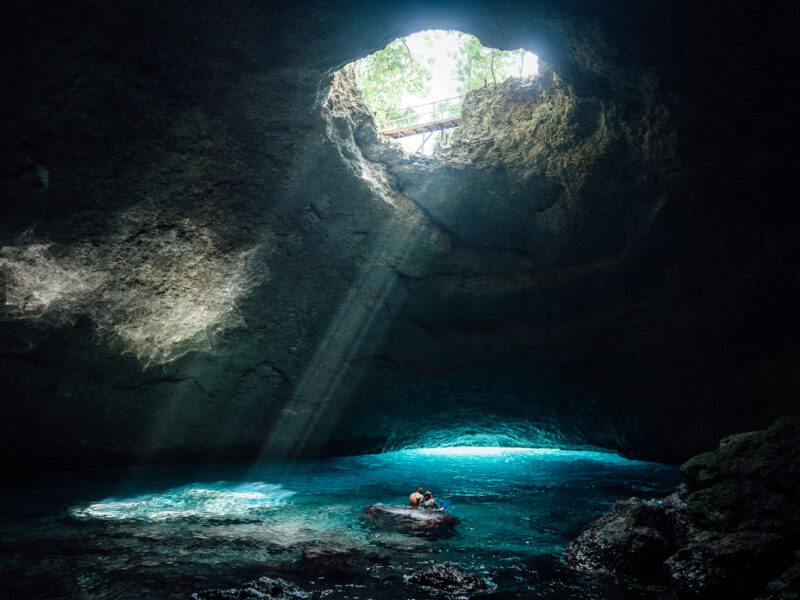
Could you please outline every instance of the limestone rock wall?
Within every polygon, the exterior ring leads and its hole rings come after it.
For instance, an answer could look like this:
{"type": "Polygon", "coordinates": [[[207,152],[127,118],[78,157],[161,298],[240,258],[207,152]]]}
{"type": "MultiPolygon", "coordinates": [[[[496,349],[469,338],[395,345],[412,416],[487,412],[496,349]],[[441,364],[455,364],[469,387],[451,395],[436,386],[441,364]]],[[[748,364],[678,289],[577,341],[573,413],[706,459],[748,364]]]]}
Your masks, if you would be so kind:
{"type": "Polygon", "coordinates": [[[440,438],[447,431],[505,433],[519,442],[593,443],[650,458],[679,459],[711,446],[722,435],[765,423],[796,403],[796,249],[787,184],[794,114],[796,45],[789,2],[764,12],[746,2],[724,7],[686,2],[571,5],[558,2],[355,3],[65,2],[11,0],[1,8],[2,201],[0,205],[0,382],[2,386],[2,457],[7,466],[241,459],[291,452],[357,452],[440,438]],[[502,84],[498,102],[482,91],[467,101],[467,122],[454,143],[433,160],[409,159],[383,142],[347,85],[331,88],[335,70],[401,35],[437,26],[475,33],[486,46],[534,50],[550,70],[536,85],[502,84]],[[403,402],[423,396],[430,411],[402,410],[403,402]]]}

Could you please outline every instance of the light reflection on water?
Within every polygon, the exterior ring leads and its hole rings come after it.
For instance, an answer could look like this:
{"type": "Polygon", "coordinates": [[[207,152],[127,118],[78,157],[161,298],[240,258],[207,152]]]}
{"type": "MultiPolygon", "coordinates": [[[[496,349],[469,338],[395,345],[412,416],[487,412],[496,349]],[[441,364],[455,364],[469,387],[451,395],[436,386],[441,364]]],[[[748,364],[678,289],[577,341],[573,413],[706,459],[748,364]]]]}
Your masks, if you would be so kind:
{"type": "MultiPolygon", "coordinates": [[[[588,474],[593,478],[608,471],[671,470],[657,465],[628,460],[611,453],[592,451],[570,451],[551,448],[479,447],[462,446],[412,449],[372,455],[331,459],[324,461],[304,461],[291,466],[270,464],[262,465],[250,473],[272,481],[283,478],[283,483],[261,481],[241,482],[230,481],[198,482],[127,498],[110,497],[85,505],[72,507],[69,514],[78,518],[96,518],[113,520],[138,519],[156,521],[185,518],[228,518],[266,515],[265,510],[292,503],[291,498],[298,494],[294,508],[310,505],[326,506],[333,499],[342,496],[346,506],[352,504],[359,510],[365,504],[385,501],[383,494],[388,494],[393,502],[404,504],[408,493],[419,485],[436,489],[436,496],[480,499],[490,497],[504,504],[519,502],[517,494],[532,486],[557,487],[574,483],[588,474]],[[369,495],[360,494],[347,501],[348,492],[364,487],[369,495]],[[375,488],[383,489],[380,496],[375,488]]],[[[461,509],[469,511],[469,507],[462,504],[461,509]]]]}
{"type": "Polygon", "coordinates": [[[487,546],[497,550],[537,553],[557,553],[588,516],[612,502],[614,490],[630,488],[639,493],[668,488],[675,478],[674,468],[628,460],[611,453],[591,451],[568,451],[549,448],[448,447],[404,450],[389,453],[285,464],[263,464],[247,473],[250,482],[231,480],[186,484],[132,497],[111,497],[70,508],[71,516],[83,519],[166,521],[180,519],[255,520],[274,526],[288,521],[316,531],[341,532],[354,543],[369,543],[374,535],[358,520],[364,506],[375,503],[406,505],[409,493],[418,486],[432,490],[439,501],[447,500],[452,506],[448,510],[463,521],[457,539],[440,543],[441,550],[479,550],[487,546]]]}
{"type": "Polygon", "coordinates": [[[256,482],[233,484],[222,481],[211,483],[195,483],[170,489],[162,493],[147,494],[125,499],[108,498],[84,507],[75,507],[69,512],[76,518],[97,518],[113,520],[136,519],[159,521],[189,517],[208,518],[216,518],[257,514],[267,508],[276,506],[295,493],[278,485],[256,482]]]}
{"type": "Polygon", "coordinates": [[[98,590],[81,584],[63,597],[183,597],[199,589],[240,583],[255,575],[270,574],[268,564],[297,561],[301,550],[311,545],[391,554],[390,566],[381,568],[401,577],[424,565],[444,562],[494,579],[499,573],[519,570],[524,560],[560,555],[569,540],[619,498],[667,495],[681,480],[676,467],[627,460],[611,453],[536,448],[454,447],[405,450],[381,454],[250,466],[230,465],[138,469],[135,481],[88,481],[61,486],[50,484],[16,497],[6,494],[1,498],[8,509],[0,519],[0,535],[6,542],[0,557],[0,571],[10,566],[23,572],[19,585],[32,585],[62,569],[92,574],[98,590]],[[361,519],[363,507],[373,503],[406,505],[409,493],[419,485],[432,491],[438,500],[452,503],[448,511],[462,520],[452,538],[430,540],[378,529],[361,519]],[[160,595],[165,581],[173,582],[170,594],[160,595]],[[54,495],[64,500],[55,507],[52,502],[54,495]],[[121,579],[128,572],[139,574],[135,578],[121,579]],[[30,556],[48,557],[31,563],[30,556]],[[61,546],[78,550],[60,552],[61,546]]]}

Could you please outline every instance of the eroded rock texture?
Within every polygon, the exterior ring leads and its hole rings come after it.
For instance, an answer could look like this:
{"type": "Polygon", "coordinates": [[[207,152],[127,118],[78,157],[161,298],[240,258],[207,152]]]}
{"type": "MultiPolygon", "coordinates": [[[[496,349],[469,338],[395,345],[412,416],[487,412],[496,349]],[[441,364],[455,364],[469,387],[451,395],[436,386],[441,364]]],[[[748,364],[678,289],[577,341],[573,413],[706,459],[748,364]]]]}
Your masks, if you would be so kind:
{"type": "Polygon", "coordinates": [[[490,591],[492,586],[483,579],[472,574],[449,567],[440,565],[431,567],[423,571],[412,574],[408,579],[411,583],[424,587],[436,589],[455,594],[472,594],[490,591]]]}
{"type": "Polygon", "coordinates": [[[636,498],[616,502],[611,510],[597,521],[569,546],[566,555],[567,563],[575,569],[589,571],[617,573],[647,579],[657,579],[661,574],[663,561],[673,554],[687,538],[688,523],[681,506],[675,506],[675,498],[666,504],[656,501],[643,501],[636,498]]]}
{"type": "Polygon", "coordinates": [[[392,531],[398,531],[407,534],[430,538],[436,538],[452,536],[456,526],[460,523],[460,519],[443,511],[423,510],[406,507],[401,507],[379,504],[366,506],[363,512],[363,519],[377,529],[382,529],[392,531]]]}
{"type": "Polygon", "coordinates": [[[237,588],[218,590],[209,590],[191,595],[193,600],[264,600],[268,599],[281,600],[305,600],[312,597],[310,593],[303,590],[294,584],[278,578],[262,577],[237,588]]]}
{"type": "Polygon", "coordinates": [[[800,482],[800,449],[796,443],[800,429],[800,417],[783,417],[766,430],[735,435],[722,440],[719,448],[692,458],[681,466],[686,482],[677,493],[662,501],[644,501],[634,498],[619,502],[567,547],[566,562],[573,568],[584,571],[610,572],[634,578],[665,583],[682,597],[771,598],[796,598],[798,548],[800,544],[800,497],[796,488],[800,482]]]}
{"type": "Polygon", "coordinates": [[[11,0],[2,6],[2,204],[0,218],[2,457],[7,466],[241,459],[291,453],[355,452],[503,432],[511,442],[599,445],[650,458],[683,460],[730,433],[766,424],[796,404],[797,264],[789,160],[794,152],[797,47],[795,6],[683,2],[570,4],[561,2],[347,3],[65,2],[11,0]],[[454,28],[476,34],[486,46],[534,50],[548,67],[540,79],[472,93],[465,103],[465,123],[450,145],[433,159],[409,158],[383,142],[345,77],[335,83],[333,71],[401,35],[428,28],[454,28]],[[426,411],[408,410],[423,397],[426,411]]]}

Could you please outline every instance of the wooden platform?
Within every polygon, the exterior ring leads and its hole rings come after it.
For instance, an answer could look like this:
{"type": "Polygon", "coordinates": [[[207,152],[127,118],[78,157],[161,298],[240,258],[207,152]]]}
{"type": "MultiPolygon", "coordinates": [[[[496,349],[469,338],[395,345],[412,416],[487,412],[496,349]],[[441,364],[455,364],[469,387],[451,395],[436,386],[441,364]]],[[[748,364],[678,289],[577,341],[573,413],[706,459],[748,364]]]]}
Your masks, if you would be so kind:
{"type": "Polygon", "coordinates": [[[384,135],[393,138],[400,138],[430,132],[439,131],[452,128],[458,126],[462,120],[460,116],[430,122],[417,124],[389,130],[383,132],[384,135]]]}

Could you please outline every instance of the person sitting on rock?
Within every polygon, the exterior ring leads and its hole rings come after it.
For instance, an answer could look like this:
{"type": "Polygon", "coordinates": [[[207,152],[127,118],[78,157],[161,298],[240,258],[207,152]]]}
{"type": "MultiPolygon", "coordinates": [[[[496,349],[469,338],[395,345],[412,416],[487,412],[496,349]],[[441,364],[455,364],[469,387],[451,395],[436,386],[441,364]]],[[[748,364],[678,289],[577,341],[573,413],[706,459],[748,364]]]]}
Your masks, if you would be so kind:
{"type": "Polygon", "coordinates": [[[425,492],[425,497],[423,505],[426,510],[443,510],[444,507],[440,508],[429,490],[425,492]]]}
{"type": "Polygon", "coordinates": [[[413,508],[422,508],[424,499],[423,492],[423,487],[418,487],[409,497],[409,505],[413,508]]]}

